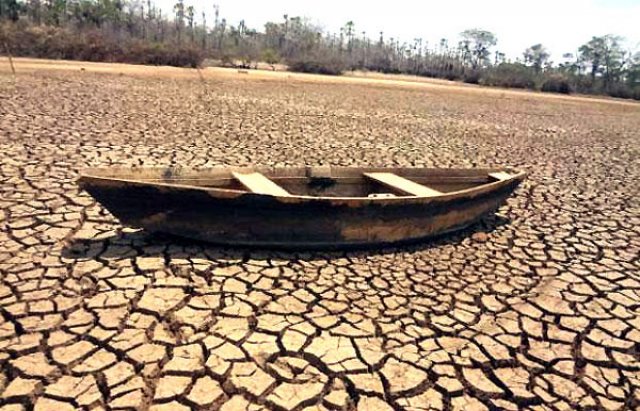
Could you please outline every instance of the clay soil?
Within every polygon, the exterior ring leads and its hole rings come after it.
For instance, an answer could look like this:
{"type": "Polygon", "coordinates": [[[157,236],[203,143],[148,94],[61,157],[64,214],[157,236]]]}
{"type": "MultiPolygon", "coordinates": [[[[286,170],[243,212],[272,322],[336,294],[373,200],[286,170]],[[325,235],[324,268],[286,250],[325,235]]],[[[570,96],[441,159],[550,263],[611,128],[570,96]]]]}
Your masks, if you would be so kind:
{"type": "Polygon", "coordinates": [[[364,75],[336,78],[297,74],[213,69],[196,70],[17,59],[15,79],[5,58],[0,64],[0,410],[303,410],[473,410],[638,409],[640,398],[640,104],[607,99],[559,96],[474,87],[406,77],[364,75]],[[152,235],[121,224],[74,184],[81,168],[97,166],[209,166],[252,165],[313,165],[473,167],[506,165],[529,172],[528,179],[502,209],[466,231],[410,247],[351,252],[283,252],[224,248],[152,235]]]}

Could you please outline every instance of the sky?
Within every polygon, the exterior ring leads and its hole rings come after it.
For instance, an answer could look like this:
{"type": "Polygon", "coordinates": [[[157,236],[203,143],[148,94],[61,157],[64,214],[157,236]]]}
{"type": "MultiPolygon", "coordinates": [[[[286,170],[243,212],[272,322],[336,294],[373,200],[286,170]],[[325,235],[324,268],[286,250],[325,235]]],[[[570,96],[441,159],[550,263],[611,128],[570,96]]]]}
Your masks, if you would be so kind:
{"type": "MultiPolygon", "coordinates": [[[[199,16],[205,9],[208,21],[212,23],[213,3],[220,6],[220,15],[233,25],[244,18],[246,26],[262,30],[266,21],[283,21],[283,15],[308,17],[311,22],[319,24],[327,30],[337,32],[347,21],[352,20],[359,34],[364,30],[371,38],[378,38],[380,30],[384,32],[386,38],[395,37],[408,42],[421,37],[431,45],[437,44],[441,38],[447,38],[451,44],[457,44],[460,32],[470,28],[479,28],[493,32],[498,38],[497,48],[512,59],[520,57],[526,48],[537,43],[545,45],[556,62],[561,62],[563,53],[576,52],[579,46],[587,42],[594,35],[616,34],[624,37],[626,48],[640,52],[640,0],[443,0],[385,0],[316,0],[312,1],[296,0],[213,0],[209,1],[185,0],[185,4],[195,6],[199,16]]],[[[175,0],[156,0],[156,4],[166,11],[171,10],[175,0]]]]}

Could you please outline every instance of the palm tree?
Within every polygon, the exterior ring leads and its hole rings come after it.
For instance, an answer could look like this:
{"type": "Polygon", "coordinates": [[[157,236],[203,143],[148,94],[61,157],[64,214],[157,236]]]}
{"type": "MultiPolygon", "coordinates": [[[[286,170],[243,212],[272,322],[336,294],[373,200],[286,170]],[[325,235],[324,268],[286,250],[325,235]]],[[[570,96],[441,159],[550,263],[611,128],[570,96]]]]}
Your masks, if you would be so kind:
{"type": "Polygon", "coordinates": [[[178,42],[182,41],[181,40],[181,34],[182,28],[184,24],[185,11],[184,6],[184,0],[178,0],[178,3],[175,4],[173,9],[176,17],[176,27],[178,39],[178,42]]]}
{"type": "Polygon", "coordinates": [[[191,41],[193,44],[194,40],[194,20],[195,10],[193,6],[188,6],[186,10],[186,14],[187,18],[188,26],[190,30],[191,41]]]}
{"type": "Polygon", "coordinates": [[[206,15],[204,11],[202,11],[202,22],[203,20],[202,27],[202,49],[205,50],[206,50],[206,46],[207,28],[206,15]]]}
{"type": "Polygon", "coordinates": [[[347,39],[347,47],[350,54],[351,54],[353,45],[354,25],[354,21],[349,21],[345,24],[344,31],[345,32],[347,39]]]}

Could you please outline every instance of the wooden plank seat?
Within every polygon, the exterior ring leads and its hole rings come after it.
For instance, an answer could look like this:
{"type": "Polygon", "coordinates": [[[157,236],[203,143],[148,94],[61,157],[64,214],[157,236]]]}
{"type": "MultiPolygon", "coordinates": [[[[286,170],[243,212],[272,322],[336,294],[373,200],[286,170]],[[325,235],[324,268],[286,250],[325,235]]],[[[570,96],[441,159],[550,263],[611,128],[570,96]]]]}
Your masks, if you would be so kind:
{"type": "Polygon", "coordinates": [[[290,196],[290,194],[283,188],[262,174],[257,172],[242,174],[244,173],[232,172],[233,177],[237,180],[247,189],[253,193],[258,194],[277,196],[290,196]]]}
{"type": "Polygon", "coordinates": [[[403,193],[414,196],[425,197],[439,196],[443,193],[441,192],[392,173],[384,172],[363,173],[365,177],[380,183],[387,187],[391,188],[403,193]]]}
{"type": "Polygon", "coordinates": [[[506,172],[496,172],[494,173],[489,173],[489,175],[490,177],[499,181],[507,180],[511,178],[512,177],[511,174],[510,174],[506,172]]]}

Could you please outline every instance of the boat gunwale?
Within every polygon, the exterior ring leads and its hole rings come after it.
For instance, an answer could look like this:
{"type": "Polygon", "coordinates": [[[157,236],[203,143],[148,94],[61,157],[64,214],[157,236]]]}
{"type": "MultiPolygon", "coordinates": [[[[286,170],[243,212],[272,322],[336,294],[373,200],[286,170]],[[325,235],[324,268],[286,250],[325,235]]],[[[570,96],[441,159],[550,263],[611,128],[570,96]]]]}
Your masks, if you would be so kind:
{"type": "MultiPolygon", "coordinates": [[[[276,199],[279,203],[301,203],[315,201],[325,202],[337,205],[341,204],[363,206],[371,204],[380,205],[409,204],[427,203],[454,200],[461,197],[473,197],[497,190],[516,181],[523,181],[527,174],[523,171],[515,171],[515,174],[511,174],[510,169],[506,168],[478,169],[444,169],[412,168],[416,170],[437,170],[476,171],[480,173],[490,169],[492,173],[498,170],[510,172],[511,178],[484,183],[474,187],[445,193],[437,196],[406,196],[384,197],[341,197],[300,195],[278,196],[263,194],[258,194],[240,190],[160,182],[145,181],[141,179],[121,178],[96,175],[89,172],[81,173],[78,181],[82,188],[87,184],[86,180],[94,180],[140,186],[155,187],[183,190],[193,190],[205,192],[215,198],[233,199],[248,196],[256,196],[276,199]]],[[[239,169],[232,167],[216,167],[208,170],[224,171],[239,169]]],[[[129,172],[137,168],[128,168],[129,172]]],[[[398,168],[386,168],[390,171],[398,168]]],[[[153,168],[159,170],[163,168],[153,168]]],[[[359,168],[365,170],[368,168],[359,168]]]]}

